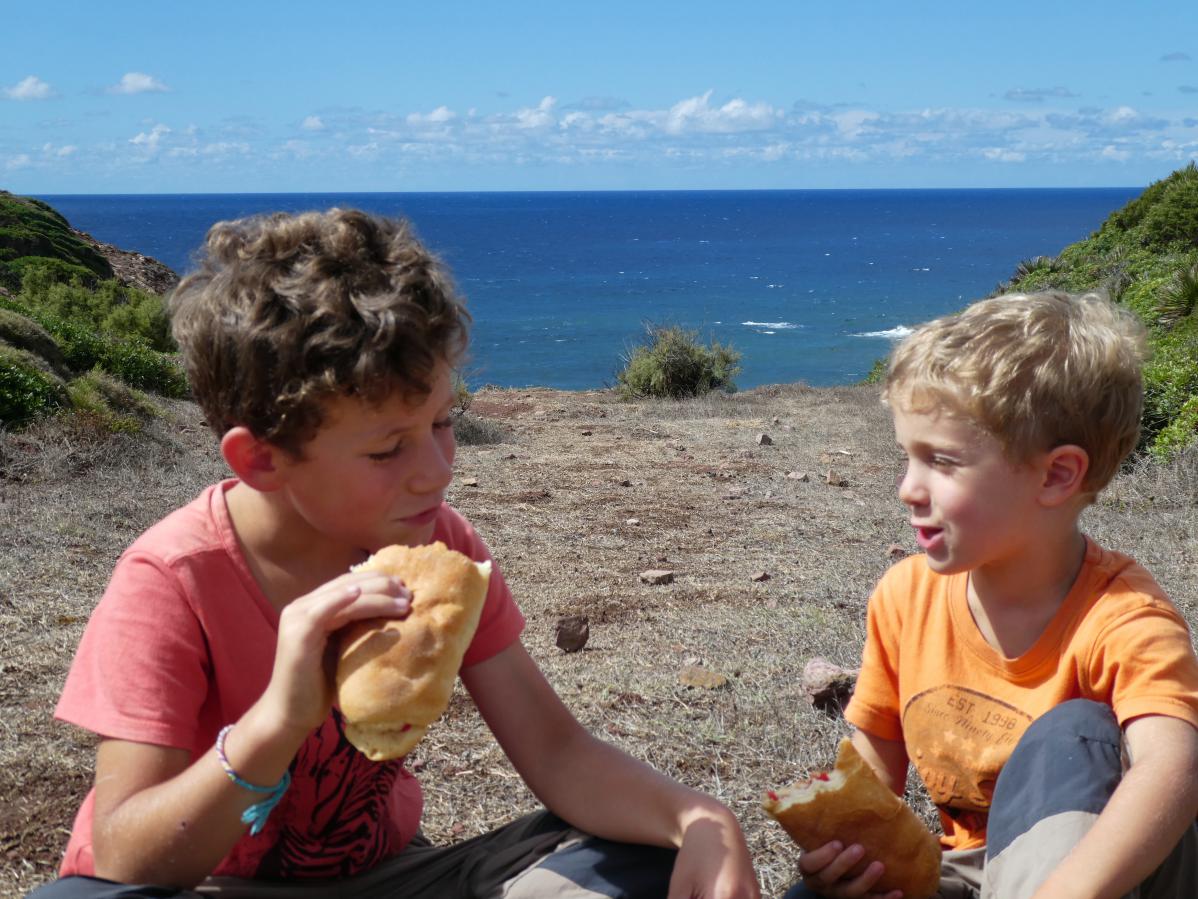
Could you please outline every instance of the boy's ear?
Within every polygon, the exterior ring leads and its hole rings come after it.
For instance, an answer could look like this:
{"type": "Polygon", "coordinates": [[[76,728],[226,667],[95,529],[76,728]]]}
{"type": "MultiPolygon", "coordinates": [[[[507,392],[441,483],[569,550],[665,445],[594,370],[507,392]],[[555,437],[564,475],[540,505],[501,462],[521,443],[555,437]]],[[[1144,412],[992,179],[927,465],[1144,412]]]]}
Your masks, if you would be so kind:
{"type": "Polygon", "coordinates": [[[282,482],[278,456],[281,451],[273,445],[256,437],[246,426],[235,426],[225,433],[221,440],[222,455],[232,472],[244,483],[254,489],[265,492],[278,489],[282,482]]]}
{"type": "Polygon", "coordinates": [[[1041,503],[1052,508],[1058,506],[1074,497],[1081,491],[1089,465],[1089,456],[1085,449],[1073,444],[1063,444],[1050,450],[1044,455],[1042,464],[1043,478],[1040,495],[1041,503]]]}

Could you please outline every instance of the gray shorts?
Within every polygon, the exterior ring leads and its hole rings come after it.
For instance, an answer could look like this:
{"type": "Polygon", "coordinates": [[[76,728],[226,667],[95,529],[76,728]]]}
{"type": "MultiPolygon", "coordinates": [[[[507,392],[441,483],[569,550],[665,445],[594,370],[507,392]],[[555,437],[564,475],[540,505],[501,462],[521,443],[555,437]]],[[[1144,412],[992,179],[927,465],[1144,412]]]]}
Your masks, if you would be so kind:
{"type": "Polygon", "coordinates": [[[283,899],[290,896],[306,899],[550,899],[660,899],[666,895],[676,852],[670,849],[619,843],[585,835],[550,813],[540,811],[477,838],[440,848],[418,838],[393,858],[360,875],[336,881],[302,882],[276,882],[215,877],[206,879],[195,891],[180,891],[145,885],[125,885],[88,877],[63,878],[33,891],[29,899],[130,899],[134,897],[181,897],[185,899],[283,899]]]}

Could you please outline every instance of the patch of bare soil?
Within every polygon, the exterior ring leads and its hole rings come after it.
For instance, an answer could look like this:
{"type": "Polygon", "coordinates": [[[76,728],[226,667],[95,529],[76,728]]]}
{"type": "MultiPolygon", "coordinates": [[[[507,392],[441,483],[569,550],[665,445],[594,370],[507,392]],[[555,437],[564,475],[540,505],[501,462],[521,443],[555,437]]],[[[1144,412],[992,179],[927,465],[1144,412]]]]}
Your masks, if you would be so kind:
{"type": "MultiPolygon", "coordinates": [[[[525,642],[567,704],[588,728],[673,777],[717,796],[739,814],[767,896],[778,896],[794,877],[796,852],[758,807],[763,791],[831,761],[846,724],[813,708],[801,688],[802,667],[815,655],[850,668],[859,662],[868,593],[900,548],[916,550],[894,488],[900,465],[888,418],[871,387],[809,389],[795,384],[677,403],[620,401],[609,393],[486,389],[476,394],[469,413],[495,443],[461,446],[451,500],[486,538],[528,620],[525,642]],[[590,639],[583,651],[567,655],[555,646],[555,623],[566,613],[589,617],[590,639]],[[725,687],[684,686],[678,675],[689,664],[725,676],[725,687]],[[673,582],[653,585],[639,579],[647,569],[671,570],[673,582]]],[[[93,739],[50,719],[76,642],[120,551],[146,527],[224,474],[196,408],[178,403],[147,438],[99,441],[48,427],[27,435],[0,434],[0,729],[0,895],[15,896],[52,877],[78,803],[90,783],[93,739]]],[[[1087,515],[1086,527],[1098,540],[1141,558],[1192,621],[1198,620],[1198,586],[1191,575],[1198,560],[1198,453],[1170,466],[1144,466],[1123,474],[1087,515]]],[[[419,745],[410,761],[426,788],[425,830],[438,843],[473,836],[537,806],[464,695],[458,694],[444,722],[419,745]]],[[[927,803],[913,783],[912,800],[927,814],[927,803]]]]}

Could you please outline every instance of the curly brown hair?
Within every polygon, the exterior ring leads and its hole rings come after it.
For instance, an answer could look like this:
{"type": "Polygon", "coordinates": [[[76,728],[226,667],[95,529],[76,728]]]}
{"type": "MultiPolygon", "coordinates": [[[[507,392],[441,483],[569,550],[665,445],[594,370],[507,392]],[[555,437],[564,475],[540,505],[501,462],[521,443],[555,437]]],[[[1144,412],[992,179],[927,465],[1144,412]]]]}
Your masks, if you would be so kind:
{"type": "Polygon", "coordinates": [[[218,437],[239,424],[255,435],[297,456],[323,423],[323,402],[335,396],[352,396],[377,404],[397,392],[419,398],[431,391],[430,375],[440,359],[457,365],[465,351],[470,318],[444,266],[421,245],[407,222],[336,207],[324,213],[276,214],[216,223],[208,232],[198,270],[184,278],[170,300],[173,334],[181,348],[193,394],[218,437]]]}

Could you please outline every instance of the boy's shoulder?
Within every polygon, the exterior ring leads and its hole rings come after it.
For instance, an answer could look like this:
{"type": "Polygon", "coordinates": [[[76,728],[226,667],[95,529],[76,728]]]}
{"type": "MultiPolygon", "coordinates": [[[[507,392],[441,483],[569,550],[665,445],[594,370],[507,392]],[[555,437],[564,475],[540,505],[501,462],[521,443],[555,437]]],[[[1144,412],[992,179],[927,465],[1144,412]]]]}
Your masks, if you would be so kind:
{"type": "Polygon", "coordinates": [[[215,550],[227,551],[229,541],[236,541],[224,496],[226,490],[234,484],[236,480],[227,480],[208,486],[191,501],[169,513],[145,531],[122,553],[122,557],[137,555],[153,557],[169,567],[183,559],[215,550]]]}
{"type": "Polygon", "coordinates": [[[1083,601],[1086,616],[1095,624],[1104,625],[1135,615],[1144,610],[1156,610],[1182,619],[1180,612],[1150,572],[1132,557],[1124,553],[1104,548],[1089,538],[1083,575],[1086,579],[1083,601]]]}

